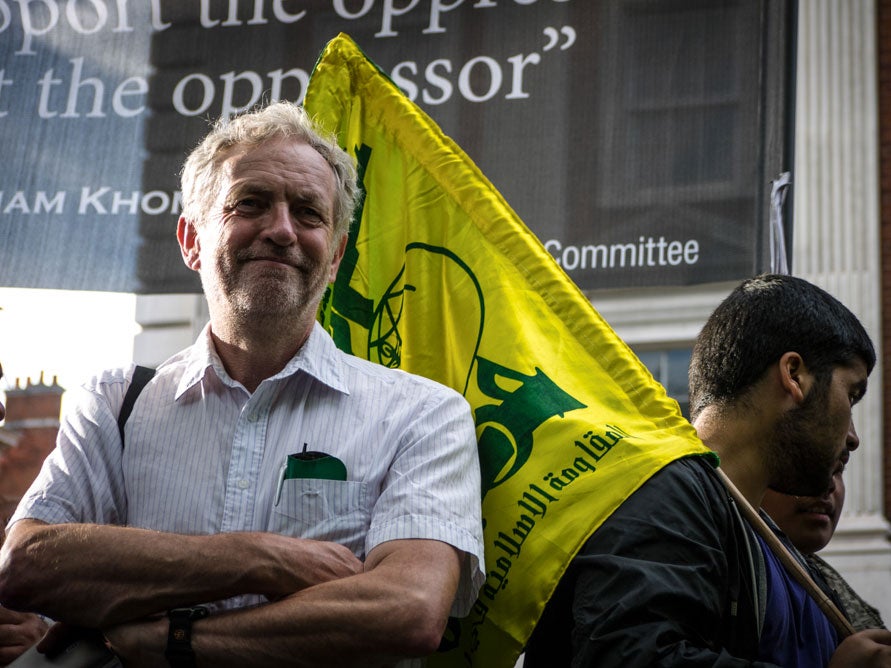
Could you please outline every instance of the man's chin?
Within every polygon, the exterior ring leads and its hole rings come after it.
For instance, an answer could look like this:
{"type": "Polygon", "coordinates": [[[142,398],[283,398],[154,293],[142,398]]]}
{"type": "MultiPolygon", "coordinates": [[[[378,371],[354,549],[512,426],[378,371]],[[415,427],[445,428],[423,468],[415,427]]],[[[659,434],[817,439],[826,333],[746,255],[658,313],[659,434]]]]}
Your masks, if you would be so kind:
{"type": "Polygon", "coordinates": [[[245,315],[258,318],[270,316],[286,320],[293,317],[301,317],[310,309],[314,314],[322,293],[316,290],[309,292],[299,289],[295,289],[293,285],[274,280],[255,282],[249,290],[233,296],[233,301],[236,305],[236,311],[245,315]]]}

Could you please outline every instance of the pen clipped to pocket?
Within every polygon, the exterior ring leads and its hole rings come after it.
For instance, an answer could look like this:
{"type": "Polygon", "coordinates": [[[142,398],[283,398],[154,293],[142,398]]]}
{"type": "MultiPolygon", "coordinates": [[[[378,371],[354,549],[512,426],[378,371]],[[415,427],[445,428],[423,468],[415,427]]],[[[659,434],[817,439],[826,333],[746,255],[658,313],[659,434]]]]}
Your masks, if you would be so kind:
{"type": "Polygon", "coordinates": [[[324,452],[307,450],[308,444],[304,443],[302,452],[288,455],[281,468],[280,477],[276,497],[275,506],[279,504],[282,489],[285,480],[304,478],[305,479],[321,479],[347,481],[347,471],[345,465],[340,459],[324,452]]]}

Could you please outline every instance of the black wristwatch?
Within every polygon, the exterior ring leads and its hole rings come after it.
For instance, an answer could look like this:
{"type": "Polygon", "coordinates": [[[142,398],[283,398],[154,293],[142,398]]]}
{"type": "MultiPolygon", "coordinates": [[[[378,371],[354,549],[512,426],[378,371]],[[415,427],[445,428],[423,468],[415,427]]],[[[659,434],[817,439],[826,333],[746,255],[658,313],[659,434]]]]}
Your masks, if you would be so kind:
{"type": "Polygon", "coordinates": [[[191,635],[193,621],[205,618],[209,613],[209,608],[202,606],[172,609],[168,612],[169,624],[169,630],[165,655],[172,668],[194,668],[196,664],[194,652],[191,645],[191,635]]]}

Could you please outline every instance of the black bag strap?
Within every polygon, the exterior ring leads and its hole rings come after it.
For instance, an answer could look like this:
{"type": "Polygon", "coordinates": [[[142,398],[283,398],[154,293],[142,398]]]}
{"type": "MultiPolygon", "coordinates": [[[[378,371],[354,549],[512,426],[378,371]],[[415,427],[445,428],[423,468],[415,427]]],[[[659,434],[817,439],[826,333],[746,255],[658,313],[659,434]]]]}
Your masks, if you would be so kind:
{"type": "Polygon", "coordinates": [[[130,385],[125,395],[120,411],[117,422],[121,440],[122,451],[124,447],[124,426],[130,415],[137,399],[142,390],[155,375],[156,370],[148,367],[136,365],[130,385]]]}

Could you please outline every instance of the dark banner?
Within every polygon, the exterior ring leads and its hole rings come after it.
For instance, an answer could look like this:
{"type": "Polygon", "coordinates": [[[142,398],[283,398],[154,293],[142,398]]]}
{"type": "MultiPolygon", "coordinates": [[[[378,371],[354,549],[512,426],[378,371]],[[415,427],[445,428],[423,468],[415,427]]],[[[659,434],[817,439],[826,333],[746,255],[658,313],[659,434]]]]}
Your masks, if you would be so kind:
{"type": "Polygon", "coordinates": [[[0,286],[160,293],[198,291],[197,277],[183,267],[173,234],[180,207],[177,173],[186,154],[208,129],[208,121],[271,99],[302,100],[317,55],[331,38],[344,31],[465,150],[582,289],[677,285],[737,279],[764,266],[770,180],[786,167],[789,20],[788,5],[763,1],[623,0],[0,0],[0,286]]]}

